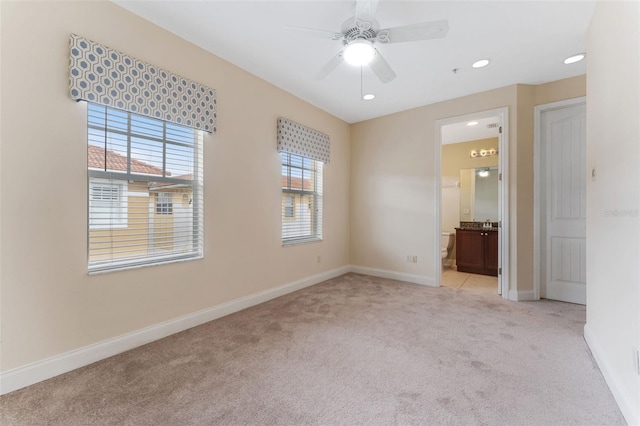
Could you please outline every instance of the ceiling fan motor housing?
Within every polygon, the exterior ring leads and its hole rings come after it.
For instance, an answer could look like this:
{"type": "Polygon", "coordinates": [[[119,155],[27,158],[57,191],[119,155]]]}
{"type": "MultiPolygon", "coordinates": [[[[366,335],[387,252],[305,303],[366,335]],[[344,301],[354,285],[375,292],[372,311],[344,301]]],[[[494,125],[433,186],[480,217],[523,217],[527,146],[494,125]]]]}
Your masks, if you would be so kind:
{"type": "Polygon", "coordinates": [[[364,39],[374,42],[376,38],[379,27],[378,22],[374,19],[369,21],[356,20],[352,18],[344,22],[342,26],[343,42],[346,45],[352,41],[359,39],[364,39]]]}

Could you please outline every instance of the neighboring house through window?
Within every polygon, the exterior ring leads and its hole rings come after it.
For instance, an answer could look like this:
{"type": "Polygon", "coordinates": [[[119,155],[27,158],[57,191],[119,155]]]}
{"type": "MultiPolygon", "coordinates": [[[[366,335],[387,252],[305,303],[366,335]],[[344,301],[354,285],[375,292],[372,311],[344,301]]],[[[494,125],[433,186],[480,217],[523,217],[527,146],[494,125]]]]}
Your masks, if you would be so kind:
{"type": "Polygon", "coordinates": [[[285,245],[322,240],[323,180],[323,162],[284,152],[280,152],[282,164],[282,240],[285,245]]]}
{"type": "Polygon", "coordinates": [[[89,272],[95,272],[183,259],[202,257],[203,211],[202,132],[170,123],[94,104],[88,104],[88,220],[89,272]]]}

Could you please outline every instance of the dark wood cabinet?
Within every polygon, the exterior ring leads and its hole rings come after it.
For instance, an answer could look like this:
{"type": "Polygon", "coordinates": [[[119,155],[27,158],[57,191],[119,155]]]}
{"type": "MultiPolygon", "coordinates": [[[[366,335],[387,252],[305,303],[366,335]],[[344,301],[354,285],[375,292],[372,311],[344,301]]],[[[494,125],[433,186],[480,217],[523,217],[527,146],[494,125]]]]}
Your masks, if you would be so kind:
{"type": "Polygon", "coordinates": [[[498,276],[498,232],[489,230],[474,230],[456,229],[456,263],[458,271],[494,276],[498,276]]]}

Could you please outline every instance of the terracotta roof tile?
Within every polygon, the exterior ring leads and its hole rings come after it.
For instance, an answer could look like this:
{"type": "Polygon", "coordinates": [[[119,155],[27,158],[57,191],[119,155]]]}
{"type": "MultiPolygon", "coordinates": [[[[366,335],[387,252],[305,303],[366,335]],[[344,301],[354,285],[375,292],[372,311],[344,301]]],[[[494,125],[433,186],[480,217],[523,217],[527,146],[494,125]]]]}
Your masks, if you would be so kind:
{"type": "Polygon", "coordinates": [[[291,182],[291,186],[288,185],[289,181],[288,182],[288,177],[283,175],[281,180],[282,184],[282,188],[287,188],[301,190],[301,189],[308,190],[313,190],[313,185],[309,179],[304,179],[304,188],[302,187],[303,183],[303,179],[298,177],[290,176],[291,182]]]}
{"type": "MultiPolygon", "coordinates": [[[[88,145],[88,167],[96,169],[105,170],[105,150],[104,148],[92,145],[88,145]]],[[[127,161],[126,157],[110,150],[106,150],[106,159],[109,171],[110,170],[127,172],[127,161]]],[[[133,158],[131,160],[131,172],[134,173],[162,176],[162,169],[133,158]]],[[[170,177],[171,173],[168,170],[165,175],[170,177]]]]}

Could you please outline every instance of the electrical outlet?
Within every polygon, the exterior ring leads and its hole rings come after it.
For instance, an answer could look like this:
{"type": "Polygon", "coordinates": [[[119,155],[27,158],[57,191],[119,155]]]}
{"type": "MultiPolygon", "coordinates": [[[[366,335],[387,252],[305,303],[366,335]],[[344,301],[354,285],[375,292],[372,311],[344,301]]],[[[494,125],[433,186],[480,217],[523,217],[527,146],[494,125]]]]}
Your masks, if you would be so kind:
{"type": "Polygon", "coordinates": [[[406,258],[406,263],[417,263],[417,256],[415,255],[407,255],[406,258]]]}

